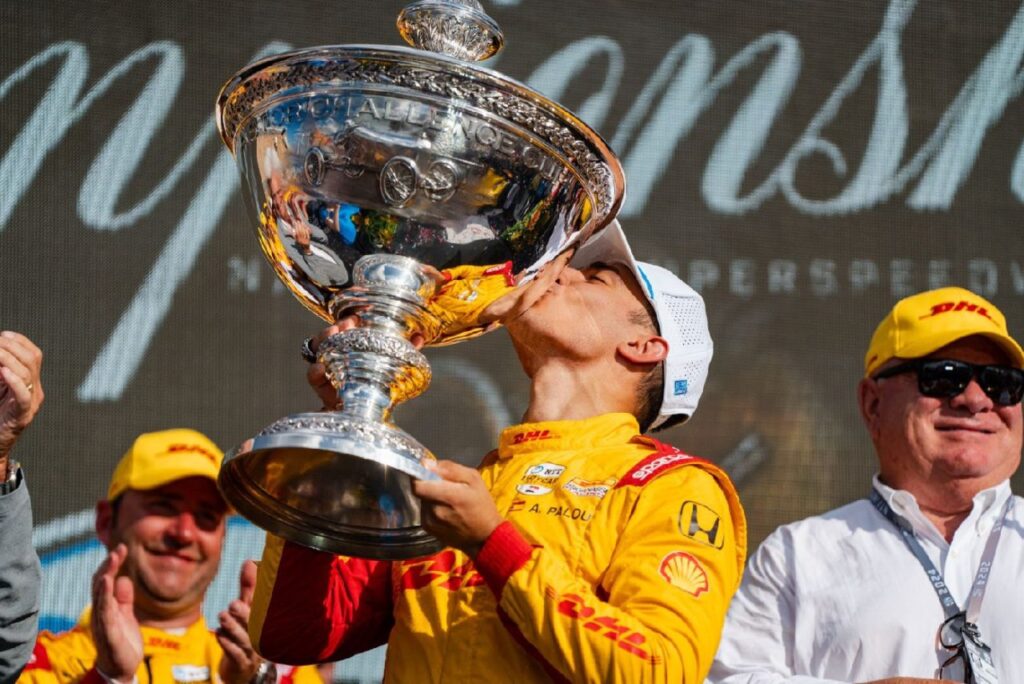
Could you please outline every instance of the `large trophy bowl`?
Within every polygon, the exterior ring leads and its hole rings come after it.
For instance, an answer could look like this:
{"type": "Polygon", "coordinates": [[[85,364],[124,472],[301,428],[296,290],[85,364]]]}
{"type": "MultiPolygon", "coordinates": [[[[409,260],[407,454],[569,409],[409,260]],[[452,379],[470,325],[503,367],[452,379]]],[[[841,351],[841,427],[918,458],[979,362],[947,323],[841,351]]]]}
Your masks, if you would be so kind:
{"type": "MultiPolygon", "coordinates": [[[[619,162],[599,135],[562,107],[514,80],[462,60],[488,56],[501,46],[501,34],[473,0],[426,0],[407,7],[399,21],[403,34],[418,45],[450,54],[410,48],[371,46],[317,47],[275,56],[247,66],[225,85],[216,104],[220,134],[237,161],[247,204],[264,253],[280,279],[305,306],[330,323],[357,311],[360,326],[328,338],[317,353],[341,399],[341,411],[297,414],[278,420],[228,454],[218,482],[230,505],[255,524],[296,543],[341,554],[380,559],[402,559],[435,553],[442,545],[420,527],[420,503],[412,492],[412,479],[436,477],[424,465],[431,452],[391,422],[392,407],[423,392],[430,380],[430,365],[410,340],[416,334],[434,346],[454,341],[433,305],[438,270],[459,266],[512,263],[514,273],[524,277],[613,218],[623,198],[624,180],[619,162]]],[[[483,330],[460,331],[459,340],[483,330]]]]}

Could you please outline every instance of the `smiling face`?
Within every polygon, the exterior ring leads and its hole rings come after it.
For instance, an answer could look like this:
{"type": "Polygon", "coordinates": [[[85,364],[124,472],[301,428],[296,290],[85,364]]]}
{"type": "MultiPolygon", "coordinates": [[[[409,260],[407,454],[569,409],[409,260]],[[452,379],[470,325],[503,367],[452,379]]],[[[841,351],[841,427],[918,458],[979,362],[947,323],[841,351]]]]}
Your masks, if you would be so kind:
{"type": "Polygon", "coordinates": [[[97,511],[97,532],[108,550],[123,542],[127,548],[127,558],[121,572],[133,581],[136,613],[141,617],[170,618],[197,612],[205,592],[217,572],[224,538],[226,507],[213,481],[204,477],[189,477],[149,490],[126,490],[116,508],[108,502],[100,502],[97,511]]]}
{"type": "MultiPolygon", "coordinates": [[[[919,394],[916,373],[910,372],[879,380],[863,379],[860,386],[861,411],[878,453],[882,480],[894,488],[906,490],[935,507],[953,486],[967,501],[975,494],[1008,478],[1019,467],[1022,444],[1022,405],[1002,406],[994,403],[973,379],[962,394],[949,398],[932,398],[919,394]]],[[[977,364],[1009,364],[1008,358],[999,347],[984,337],[972,336],[957,341],[931,354],[930,358],[952,359],[977,364]]]]}

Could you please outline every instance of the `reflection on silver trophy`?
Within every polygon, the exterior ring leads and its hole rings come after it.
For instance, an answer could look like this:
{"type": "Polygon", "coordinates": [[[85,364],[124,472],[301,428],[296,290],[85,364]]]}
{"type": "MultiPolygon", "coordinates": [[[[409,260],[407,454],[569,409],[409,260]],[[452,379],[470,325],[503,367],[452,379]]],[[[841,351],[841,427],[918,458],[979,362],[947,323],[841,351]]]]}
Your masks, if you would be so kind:
{"type": "Polygon", "coordinates": [[[446,344],[483,332],[482,326],[462,320],[438,297],[438,270],[462,266],[485,266],[511,262],[514,275],[526,276],[613,218],[624,196],[622,167],[602,139],[569,111],[519,83],[468,62],[493,56],[502,46],[501,32],[475,0],[421,0],[404,9],[398,21],[401,34],[415,47],[343,46],[312,48],[268,58],[244,68],[225,85],[216,104],[219,130],[240,168],[243,190],[263,251],[280,279],[307,308],[331,323],[357,310],[361,325],[328,338],[317,351],[343,403],[341,411],[293,414],[274,423],[230,453],[219,478],[224,495],[239,512],[263,528],[298,543],[333,552],[370,558],[399,559],[435,553],[441,544],[421,528],[419,500],[412,494],[412,479],[435,477],[422,463],[431,453],[390,421],[393,405],[421,394],[430,382],[430,365],[409,340],[419,334],[430,344],[446,344]]]}

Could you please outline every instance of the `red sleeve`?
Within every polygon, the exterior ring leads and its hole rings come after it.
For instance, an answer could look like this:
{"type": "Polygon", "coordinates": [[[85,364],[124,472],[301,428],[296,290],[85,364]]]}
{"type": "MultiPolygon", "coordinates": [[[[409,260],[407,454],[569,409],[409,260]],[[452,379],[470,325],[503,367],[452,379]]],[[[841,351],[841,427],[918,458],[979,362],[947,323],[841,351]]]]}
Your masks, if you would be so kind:
{"type": "Polygon", "coordinates": [[[86,674],[81,681],[80,684],[107,684],[107,680],[93,667],[86,674]]]}
{"type": "Polygon", "coordinates": [[[287,664],[302,664],[338,660],[386,643],[393,622],[391,570],[391,562],[341,557],[299,546],[268,534],[262,561],[259,570],[249,629],[253,643],[261,655],[275,662],[287,664]]]}

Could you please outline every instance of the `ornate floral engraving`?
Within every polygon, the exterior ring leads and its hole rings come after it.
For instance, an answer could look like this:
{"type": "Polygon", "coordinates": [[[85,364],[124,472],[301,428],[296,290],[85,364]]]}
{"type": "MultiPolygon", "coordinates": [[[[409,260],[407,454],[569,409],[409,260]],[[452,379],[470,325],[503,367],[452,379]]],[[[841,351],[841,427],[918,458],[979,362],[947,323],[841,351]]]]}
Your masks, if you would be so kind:
{"type": "Polygon", "coordinates": [[[470,61],[479,61],[489,58],[501,50],[504,43],[503,35],[499,27],[484,11],[478,0],[422,0],[406,7],[398,17],[398,27],[405,41],[418,49],[445,54],[455,58],[470,61]]]}
{"type": "Polygon", "coordinates": [[[289,416],[276,421],[262,430],[256,437],[301,432],[323,433],[330,436],[346,438],[394,453],[407,456],[415,462],[415,467],[419,467],[419,460],[428,454],[425,448],[410,437],[384,423],[368,422],[350,419],[339,413],[308,413],[289,416]]]}
{"type": "Polygon", "coordinates": [[[405,366],[411,366],[430,378],[430,368],[425,356],[419,352],[405,339],[394,335],[367,328],[356,328],[331,336],[320,345],[320,357],[336,354],[343,355],[354,352],[362,352],[387,356],[395,359],[405,366]]]}

